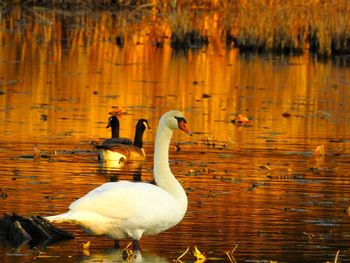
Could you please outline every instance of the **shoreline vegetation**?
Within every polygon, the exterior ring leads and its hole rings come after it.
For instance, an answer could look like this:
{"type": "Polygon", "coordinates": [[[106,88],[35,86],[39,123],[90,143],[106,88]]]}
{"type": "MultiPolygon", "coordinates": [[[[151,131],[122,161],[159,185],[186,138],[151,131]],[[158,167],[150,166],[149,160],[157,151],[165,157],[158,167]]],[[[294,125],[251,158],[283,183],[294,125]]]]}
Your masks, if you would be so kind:
{"type": "Polygon", "coordinates": [[[147,35],[151,43],[158,47],[162,47],[168,41],[172,49],[177,50],[197,49],[221,41],[229,48],[236,48],[242,53],[265,53],[296,55],[308,53],[324,58],[340,55],[350,55],[350,2],[346,0],[241,0],[199,0],[195,1],[167,0],[163,1],[159,0],[148,1],[132,0],[125,1],[121,0],[18,0],[9,5],[6,1],[0,0],[0,7],[3,18],[16,7],[28,12],[32,12],[37,19],[41,19],[43,23],[48,23],[52,13],[66,18],[71,27],[78,19],[80,24],[87,21],[86,17],[92,15],[96,17],[99,12],[109,12],[109,21],[105,21],[109,33],[117,45],[121,47],[127,43],[126,37],[141,28],[147,26],[148,30],[147,35]]]}

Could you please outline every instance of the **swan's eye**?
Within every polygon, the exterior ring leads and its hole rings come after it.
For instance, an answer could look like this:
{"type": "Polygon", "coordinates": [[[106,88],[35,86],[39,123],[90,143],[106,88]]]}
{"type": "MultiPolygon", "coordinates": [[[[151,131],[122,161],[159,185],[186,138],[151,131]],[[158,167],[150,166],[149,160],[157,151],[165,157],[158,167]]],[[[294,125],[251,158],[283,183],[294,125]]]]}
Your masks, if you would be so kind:
{"type": "Polygon", "coordinates": [[[182,120],[184,123],[187,123],[185,118],[181,117],[175,117],[177,120],[179,124],[182,120]]]}

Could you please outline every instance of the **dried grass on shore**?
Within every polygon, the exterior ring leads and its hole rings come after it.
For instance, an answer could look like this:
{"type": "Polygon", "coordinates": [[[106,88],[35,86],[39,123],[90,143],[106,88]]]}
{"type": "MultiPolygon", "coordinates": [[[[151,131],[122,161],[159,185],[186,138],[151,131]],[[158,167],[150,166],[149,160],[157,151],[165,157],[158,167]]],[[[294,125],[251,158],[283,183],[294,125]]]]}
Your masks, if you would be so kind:
{"type": "MultiPolygon", "coordinates": [[[[70,12],[81,10],[91,14],[99,10],[106,11],[123,16],[122,30],[118,34],[121,39],[122,33],[129,32],[125,27],[139,23],[146,23],[151,29],[149,36],[160,47],[166,34],[169,33],[170,43],[174,49],[200,48],[220,38],[220,41],[225,41],[228,46],[234,46],[242,52],[270,52],[282,54],[299,54],[308,52],[326,57],[339,54],[350,54],[350,5],[347,0],[333,0],[329,1],[317,0],[291,0],[287,1],[279,0],[238,0],[234,1],[224,0],[191,1],[175,0],[162,1],[118,0],[83,1],[79,0],[20,0],[13,2],[27,7],[36,8],[55,7],[55,10],[70,12]],[[160,24],[166,24],[160,28],[160,24]]],[[[3,7],[8,5],[1,0],[3,7]]],[[[110,31],[117,31],[112,27],[110,31]]]]}

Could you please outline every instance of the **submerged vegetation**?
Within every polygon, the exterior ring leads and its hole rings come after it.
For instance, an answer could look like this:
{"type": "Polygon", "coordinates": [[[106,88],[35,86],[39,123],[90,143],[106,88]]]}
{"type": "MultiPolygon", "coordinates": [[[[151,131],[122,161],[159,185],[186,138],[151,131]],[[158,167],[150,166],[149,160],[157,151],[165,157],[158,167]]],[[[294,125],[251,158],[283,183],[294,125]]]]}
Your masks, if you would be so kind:
{"type": "Polygon", "coordinates": [[[114,39],[117,45],[123,46],[125,39],[142,28],[148,28],[147,34],[151,42],[160,48],[167,40],[173,49],[183,49],[200,48],[214,42],[221,41],[229,47],[238,48],[240,52],[254,52],[263,53],[270,52],[282,54],[299,54],[308,52],[326,57],[334,55],[350,53],[350,5],[347,0],[334,0],[330,1],[310,0],[306,1],[296,0],[283,1],[279,0],[238,0],[232,1],[224,0],[218,1],[214,0],[190,1],[172,0],[165,1],[127,0],[109,0],[91,1],[69,0],[50,1],[46,0],[19,0],[11,5],[4,1],[0,1],[3,12],[10,10],[15,6],[22,6],[26,10],[35,14],[36,19],[40,19],[46,23],[52,16],[49,12],[68,17],[72,20],[80,20],[80,23],[88,22],[87,16],[97,16],[95,11],[110,12],[110,17],[104,21],[103,28],[110,37],[114,39]]]}

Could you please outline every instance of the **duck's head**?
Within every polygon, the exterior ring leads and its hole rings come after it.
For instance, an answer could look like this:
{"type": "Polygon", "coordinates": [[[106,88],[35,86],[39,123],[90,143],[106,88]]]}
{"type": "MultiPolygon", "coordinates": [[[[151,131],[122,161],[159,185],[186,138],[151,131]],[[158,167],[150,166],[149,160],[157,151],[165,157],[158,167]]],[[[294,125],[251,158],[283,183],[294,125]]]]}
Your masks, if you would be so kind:
{"type": "Polygon", "coordinates": [[[108,124],[106,128],[114,127],[118,127],[119,125],[119,118],[118,120],[117,116],[113,115],[114,116],[109,117],[108,122],[108,124]]]}
{"type": "Polygon", "coordinates": [[[186,120],[182,112],[175,110],[174,110],[166,113],[162,116],[160,121],[163,122],[165,122],[167,126],[171,129],[179,129],[190,135],[192,135],[192,131],[187,127],[186,120]]]}
{"type": "Polygon", "coordinates": [[[142,131],[143,132],[147,129],[151,129],[147,120],[145,119],[141,119],[137,122],[136,126],[136,130],[142,131]]]}

